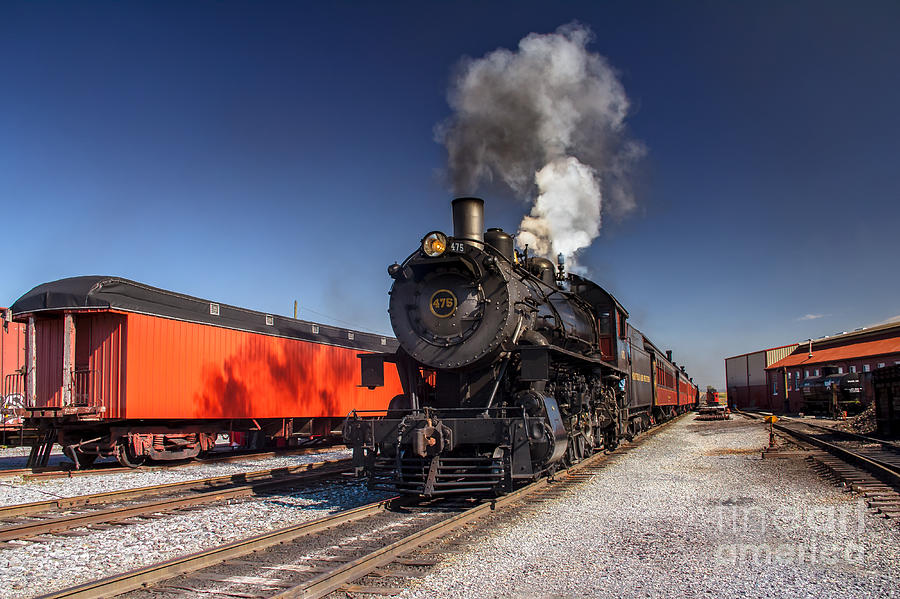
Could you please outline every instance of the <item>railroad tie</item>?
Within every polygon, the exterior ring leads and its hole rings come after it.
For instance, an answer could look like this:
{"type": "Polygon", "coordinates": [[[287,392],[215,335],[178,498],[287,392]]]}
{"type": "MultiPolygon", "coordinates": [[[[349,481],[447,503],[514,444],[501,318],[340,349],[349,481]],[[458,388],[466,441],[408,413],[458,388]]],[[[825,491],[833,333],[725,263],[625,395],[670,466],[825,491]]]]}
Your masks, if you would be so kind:
{"type": "Polygon", "coordinates": [[[157,587],[153,586],[147,587],[143,590],[159,594],[172,595],[203,595],[226,596],[241,599],[265,599],[270,597],[271,593],[252,593],[233,591],[224,592],[214,589],[204,589],[172,584],[157,587]]]}
{"type": "Polygon", "coordinates": [[[396,596],[403,592],[405,589],[400,588],[359,585],[343,585],[337,590],[347,593],[354,593],[369,594],[385,596],[396,596]]]}
{"type": "Polygon", "coordinates": [[[436,565],[439,562],[436,560],[424,558],[419,558],[399,557],[394,559],[393,563],[410,566],[415,566],[428,567],[436,565]]]}
{"type": "Polygon", "coordinates": [[[368,576],[383,577],[410,578],[419,578],[427,574],[427,571],[420,570],[416,570],[409,568],[393,568],[387,565],[386,567],[378,568],[369,573],[368,576]]]}
{"type": "Polygon", "coordinates": [[[260,561],[235,559],[229,560],[225,565],[246,565],[264,570],[287,571],[301,573],[319,573],[329,571],[328,567],[300,564],[268,564],[260,561]]]}
{"type": "Polygon", "coordinates": [[[228,575],[199,572],[193,572],[186,577],[189,579],[204,580],[237,584],[279,588],[291,588],[294,584],[281,579],[258,576],[250,576],[228,575]]]}
{"type": "Polygon", "coordinates": [[[59,539],[52,536],[39,535],[37,536],[29,537],[20,539],[31,543],[42,543],[59,542],[59,539]]]}

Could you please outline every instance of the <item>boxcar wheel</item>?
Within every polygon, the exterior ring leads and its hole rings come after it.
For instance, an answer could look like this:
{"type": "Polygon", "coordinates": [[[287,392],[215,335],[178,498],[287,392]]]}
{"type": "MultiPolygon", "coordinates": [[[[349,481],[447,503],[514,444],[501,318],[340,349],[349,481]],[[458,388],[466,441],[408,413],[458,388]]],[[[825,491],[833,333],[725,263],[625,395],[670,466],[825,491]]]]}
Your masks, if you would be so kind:
{"type": "Polygon", "coordinates": [[[146,456],[131,456],[127,448],[124,444],[121,443],[116,446],[116,455],[117,459],[121,465],[130,468],[139,468],[146,460],[146,456]]]}

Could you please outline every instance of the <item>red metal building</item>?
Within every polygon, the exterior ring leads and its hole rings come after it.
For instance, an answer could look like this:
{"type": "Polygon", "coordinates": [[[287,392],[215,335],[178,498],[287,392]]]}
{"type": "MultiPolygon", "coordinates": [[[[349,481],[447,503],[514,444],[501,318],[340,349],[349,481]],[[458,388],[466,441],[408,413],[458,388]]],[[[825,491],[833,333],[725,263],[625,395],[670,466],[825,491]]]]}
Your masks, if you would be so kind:
{"type": "Polygon", "coordinates": [[[748,409],[781,410],[782,401],[767,392],[766,381],[766,368],[789,354],[799,345],[792,344],[783,346],[760,350],[731,357],[725,359],[726,379],[726,391],[729,406],[739,409],[748,409]]]}
{"type": "Polygon", "coordinates": [[[862,373],[864,400],[871,401],[873,394],[870,373],[876,369],[900,364],[900,321],[801,343],[791,354],[766,367],[767,392],[775,405],[781,404],[778,410],[796,412],[803,410],[803,395],[800,389],[803,379],[820,376],[825,365],[836,367],[838,373],[862,373]]]}
{"type": "Polygon", "coordinates": [[[267,314],[196,298],[113,277],[68,278],[39,286],[21,297],[11,309],[15,319],[27,325],[24,388],[28,421],[54,432],[55,440],[85,464],[98,455],[117,455],[123,463],[149,456],[155,459],[187,458],[208,447],[217,433],[230,430],[258,431],[270,437],[287,439],[298,433],[329,433],[353,409],[383,410],[401,388],[395,369],[387,371],[385,385],[374,392],[359,387],[359,353],[394,348],[393,338],[267,314]]]}

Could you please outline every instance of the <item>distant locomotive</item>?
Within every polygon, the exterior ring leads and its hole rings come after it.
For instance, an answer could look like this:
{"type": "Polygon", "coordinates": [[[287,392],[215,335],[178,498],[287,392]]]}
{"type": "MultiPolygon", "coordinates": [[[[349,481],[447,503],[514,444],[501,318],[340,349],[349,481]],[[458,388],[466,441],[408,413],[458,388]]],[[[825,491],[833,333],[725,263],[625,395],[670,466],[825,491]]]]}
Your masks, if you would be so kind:
{"type": "Polygon", "coordinates": [[[847,373],[839,372],[839,368],[832,366],[824,366],[821,376],[808,377],[801,382],[800,387],[803,396],[804,410],[809,413],[830,413],[837,414],[841,412],[856,413],[862,410],[863,386],[861,375],[855,372],[847,373]]]}
{"type": "Polygon", "coordinates": [[[453,237],[436,230],[424,236],[418,249],[403,262],[387,269],[394,281],[390,294],[390,319],[400,347],[395,352],[361,355],[363,385],[372,388],[382,385],[384,362],[396,364],[404,391],[392,400],[386,414],[354,411],[344,425],[345,440],[353,447],[355,467],[369,477],[371,487],[427,496],[455,493],[507,492],[520,482],[530,480],[581,460],[597,450],[615,447],[620,441],[697,404],[698,391],[688,376],[627,321],[628,313],[614,297],[593,282],[555,267],[548,259],[516,253],[512,237],[497,228],[483,232],[483,200],[462,197],[453,201],[453,237]]]}
{"type": "Polygon", "coordinates": [[[727,392],[721,392],[717,391],[713,388],[708,388],[706,395],[706,404],[712,406],[727,406],[728,403],[727,398],[727,392]]]}
{"type": "Polygon", "coordinates": [[[727,393],[718,391],[712,387],[708,387],[706,392],[699,396],[702,400],[698,406],[698,415],[697,420],[724,420],[730,418],[730,411],[728,407],[727,393]]]}

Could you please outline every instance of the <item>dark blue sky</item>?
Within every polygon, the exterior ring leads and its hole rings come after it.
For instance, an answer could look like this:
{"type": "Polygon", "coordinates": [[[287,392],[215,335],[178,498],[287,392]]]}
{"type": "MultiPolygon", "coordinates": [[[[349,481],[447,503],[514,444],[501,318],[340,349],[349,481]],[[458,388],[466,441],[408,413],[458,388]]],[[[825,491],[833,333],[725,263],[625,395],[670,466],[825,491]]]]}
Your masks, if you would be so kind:
{"type": "MultiPolygon", "coordinates": [[[[238,305],[287,315],[298,298],[302,317],[388,331],[386,265],[405,257],[428,229],[450,229],[448,188],[442,175],[446,154],[433,140],[433,126],[448,116],[447,83],[459,58],[515,46],[529,32],[550,32],[574,19],[588,25],[597,36],[589,48],[604,55],[618,71],[634,107],[628,126],[648,150],[637,181],[640,209],[621,223],[606,219],[603,233],[580,261],[631,310],[633,321],[662,347],[671,348],[700,384],[722,384],[724,356],[872,324],[900,314],[900,278],[896,275],[900,141],[900,4],[893,2],[555,2],[266,3],[254,2],[6,2],[0,5],[0,193],[3,203],[1,306],[40,282],[79,274],[113,274],[238,305]]],[[[526,208],[507,193],[486,189],[488,224],[514,230],[526,208]]]]}

